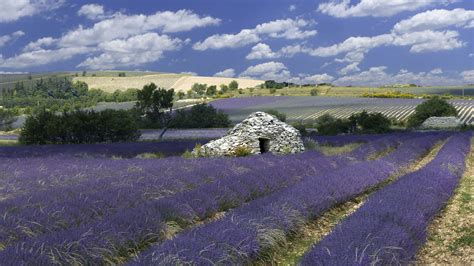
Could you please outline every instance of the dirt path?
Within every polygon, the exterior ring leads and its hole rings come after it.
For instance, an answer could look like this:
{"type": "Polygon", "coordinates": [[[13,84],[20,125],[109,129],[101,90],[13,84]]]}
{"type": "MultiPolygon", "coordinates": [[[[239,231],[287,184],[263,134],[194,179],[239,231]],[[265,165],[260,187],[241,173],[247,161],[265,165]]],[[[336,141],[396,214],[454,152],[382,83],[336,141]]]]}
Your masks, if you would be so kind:
{"type": "Polygon", "coordinates": [[[420,250],[417,256],[416,264],[461,264],[466,265],[474,263],[474,211],[472,190],[474,182],[474,137],[471,142],[471,151],[466,163],[467,168],[458,188],[456,190],[454,195],[440,214],[433,221],[428,229],[428,240],[424,247],[420,250]]]}

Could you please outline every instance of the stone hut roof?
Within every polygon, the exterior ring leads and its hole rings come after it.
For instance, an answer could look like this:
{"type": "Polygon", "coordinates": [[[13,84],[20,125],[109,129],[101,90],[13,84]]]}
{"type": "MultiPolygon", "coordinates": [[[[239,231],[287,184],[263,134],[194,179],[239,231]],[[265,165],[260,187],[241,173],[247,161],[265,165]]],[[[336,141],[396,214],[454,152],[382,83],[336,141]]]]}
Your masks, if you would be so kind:
{"type": "Polygon", "coordinates": [[[243,147],[247,149],[253,154],[269,152],[276,154],[282,154],[302,152],[304,148],[300,132],[293,127],[279,120],[275,116],[262,112],[255,112],[250,115],[244,120],[226,133],[222,138],[212,141],[202,147],[200,152],[204,152],[211,156],[229,156],[233,155],[237,147],[243,147]]]}
{"type": "Polygon", "coordinates": [[[425,120],[420,127],[420,128],[425,129],[453,129],[461,127],[462,125],[461,121],[457,118],[453,116],[449,117],[431,117],[425,120]]]}

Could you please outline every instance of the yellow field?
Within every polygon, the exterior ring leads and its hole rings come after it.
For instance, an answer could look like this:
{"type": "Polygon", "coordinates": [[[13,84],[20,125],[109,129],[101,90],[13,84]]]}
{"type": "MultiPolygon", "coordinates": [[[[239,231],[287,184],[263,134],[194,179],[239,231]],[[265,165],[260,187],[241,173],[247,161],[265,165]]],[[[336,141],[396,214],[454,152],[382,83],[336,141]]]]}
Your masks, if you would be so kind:
{"type": "Polygon", "coordinates": [[[88,84],[89,88],[94,89],[100,89],[107,92],[113,92],[117,90],[126,90],[131,88],[140,89],[145,85],[153,82],[159,87],[167,89],[173,88],[177,91],[187,91],[196,83],[203,83],[209,86],[214,85],[218,86],[222,84],[228,84],[235,79],[239,84],[239,88],[243,88],[254,87],[263,83],[265,81],[235,78],[208,77],[192,76],[181,74],[154,74],[152,75],[117,77],[118,76],[110,77],[75,77],[73,81],[82,81],[88,84]]]}
{"type": "Polygon", "coordinates": [[[179,74],[156,74],[152,75],[121,77],[79,77],[75,77],[73,81],[82,81],[88,84],[89,88],[94,89],[99,89],[103,90],[107,92],[113,92],[117,90],[126,90],[131,88],[140,89],[145,85],[153,82],[159,87],[165,88],[167,89],[172,88],[173,84],[185,75],[179,74]]]}
{"type": "Polygon", "coordinates": [[[173,83],[173,88],[177,91],[186,91],[191,88],[193,84],[197,83],[206,84],[210,86],[214,85],[218,87],[222,84],[226,84],[227,85],[235,79],[238,83],[240,88],[248,88],[255,87],[265,82],[261,80],[235,78],[211,77],[191,76],[183,77],[178,80],[174,85],[173,83]]]}

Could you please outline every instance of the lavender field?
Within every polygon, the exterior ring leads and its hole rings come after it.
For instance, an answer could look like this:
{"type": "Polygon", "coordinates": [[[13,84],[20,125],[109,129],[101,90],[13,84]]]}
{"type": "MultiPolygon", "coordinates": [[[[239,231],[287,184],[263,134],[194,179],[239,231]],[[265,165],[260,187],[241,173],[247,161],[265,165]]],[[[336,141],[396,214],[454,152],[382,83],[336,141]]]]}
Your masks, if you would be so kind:
{"type": "Polygon", "coordinates": [[[414,133],[316,138],[317,142],[340,146],[356,142],[363,143],[356,148],[330,157],[312,149],[297,155],[279,156],[268,154],[234,158],[206,158],[188,159],[178,156],[195,145],[197,141],[179,141],[112,144],[14,147],[0,147],[0,261],[2,265],[99,264],[164,265],[187,264],[205,265],[218,264],[248,264],[270,262],[272,252],[277,252],[288,243],[297,239],[303,227],[329,210],[368,191],[373,191],[360,209],[343,221],[321,241],[313,243],[301,258],[302,265],[331,264],[407,263],[413,260],[418,250],[427,239],[427,227],[452,194],[464,172],[465,160],[468,155],[472,133],[414,133]],[[442,147],[433,160],[417,171],[404,174],[392,183],[388,182],[395,175],[415,164],[441,143],[442,147]],[[144,159],[138,156],[144,153],[163,153],[164,159],[144,159]]]}

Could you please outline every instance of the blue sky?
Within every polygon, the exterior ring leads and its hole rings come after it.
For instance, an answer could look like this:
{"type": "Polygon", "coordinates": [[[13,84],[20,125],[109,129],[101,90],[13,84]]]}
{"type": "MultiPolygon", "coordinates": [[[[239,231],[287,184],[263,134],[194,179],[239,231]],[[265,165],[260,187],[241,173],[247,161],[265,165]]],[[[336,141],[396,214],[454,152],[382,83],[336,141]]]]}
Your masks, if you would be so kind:
{"type": "Polygon", "coordinates": [[[253,0],[118,0],[98,1],[44,0],[3,0],[0,12],[0,73],[22,72],[102,70],[116,69],[125,70],[144,70],[170,72],[189,72],[207,76],[243,77],[292,81],[298,83],[331,82],[343,85],[377,85],[397,83],[413,83],[425,85],[474,84],[474,0],[323,0],[319,1],[253,0]]]}

